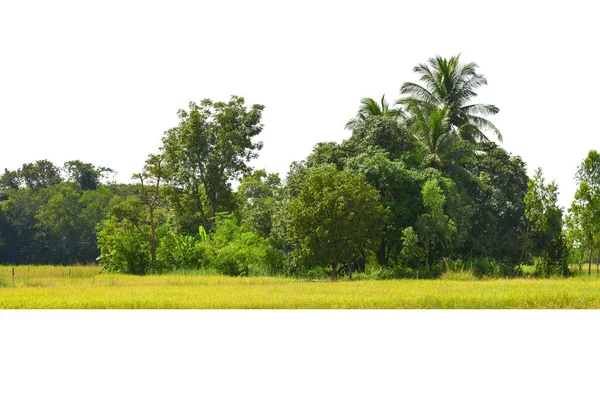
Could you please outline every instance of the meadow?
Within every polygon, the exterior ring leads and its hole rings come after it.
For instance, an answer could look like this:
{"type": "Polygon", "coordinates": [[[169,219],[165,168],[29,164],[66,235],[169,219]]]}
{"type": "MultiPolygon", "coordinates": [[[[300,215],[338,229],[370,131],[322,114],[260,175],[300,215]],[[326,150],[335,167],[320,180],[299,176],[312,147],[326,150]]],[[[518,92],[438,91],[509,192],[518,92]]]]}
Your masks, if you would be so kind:
{"type": "Polygon", "coordinates": [[[569,278],[537,279],[530,278],[462,280],[460,275],[436,280],[400,280],[306,281],[295,279],[272,277],[243,277],[176,275],[135,276],[102,272],[96,267],[14,266],[14,282],[12,278],[12,267],[0,267],[0,308],[7,309],[302,309],[501,309],[525,308],[544,309],[573,308],[600,308],[600,279],[595,273],[590,277],[583,275],[569,278]]]}

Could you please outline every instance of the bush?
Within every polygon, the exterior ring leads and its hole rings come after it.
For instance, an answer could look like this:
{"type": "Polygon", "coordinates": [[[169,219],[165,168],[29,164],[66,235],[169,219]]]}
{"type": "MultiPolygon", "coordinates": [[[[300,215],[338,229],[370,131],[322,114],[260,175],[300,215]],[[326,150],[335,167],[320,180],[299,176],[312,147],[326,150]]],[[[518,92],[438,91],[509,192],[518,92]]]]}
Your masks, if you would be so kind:
{"type": "Polygon", "coordinates": [[[150,272],[151,261],[149,245],[146,239],[130,225],[118,223],[116,219],[112,218],[102,222],[102,228],[98,234],[98,242],[101,252],[101,256],[96,260],[109,271],[140,275],[150,272]]]}
{"type": "Polygon", "coordinates": [[[160,241],[157,250],[157,259],[159,262],[160,272],[179,270],[195,270],[209,267],[214,258],[214,248],[208,241],[203,227],[199,227],[199,235],[194,236],[174,233],[170,232],[163,237],[160,241]]]}
{"type": "Polygon", "coordinates": [[[214,266],[220,273],[233,276],[244,275],[248,276],[267,275],[278,275],[284,272],[283,254],[272,246],[268,239],[262,238],[256,233],[247,231],[239,225],[234,215],[230,214],[220,214],[217,220],[212,238],[216,247],[216,254],[214,260],[214,266]]]}

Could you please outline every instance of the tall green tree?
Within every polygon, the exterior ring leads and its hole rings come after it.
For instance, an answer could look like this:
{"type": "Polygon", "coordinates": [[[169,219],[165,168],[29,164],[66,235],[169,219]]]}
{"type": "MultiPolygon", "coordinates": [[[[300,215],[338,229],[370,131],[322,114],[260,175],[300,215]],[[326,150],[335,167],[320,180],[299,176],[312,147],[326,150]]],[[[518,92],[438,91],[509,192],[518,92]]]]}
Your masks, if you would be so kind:
{"type": "Polygon", "coordinates": [[[134,174],[133,178],[139,180],[140,184],[140,198],[148,212],[148,223],[150,227],[150,232],[148,238],[152,265],[156,266],[156,254],[158,245],[157,230],[157,220],[156,215],[159,209],[163,204],[163,190],[162,185],[170,176],[170,172],[165,165],[164,154],[154,155],[151,154],[146,161],[143,171],[138,174],[134,174]]]}
{"type": "Polygon", "coordinates": [[[167,166],[174,172],[170,181],[173,188],[170,198],[173,203],[182,230],[194,233],[200,224],[211,228],[217,212],[234,211],[235,204],[231,182],[250,172],[249,161],[257,157],[262,146],[261,142],[253,141],[262,130],[263,126],[260,122],[264,106],[256,104],[247,109],[243,97],[232,96],[230,102],[216,102],[206,99],[198,104],[191,102],[188,110],[179,110],[179,125],[167,131],[163,137],[163,152],[167,166]]]}
{"type": "Polygon", "coordinates": [[[26,187],[32,190],[37,190],[59,184],[62,180],[60,173],[60,169],[51,162],[47,160],[39,160],[33,163],[25,163],[18,172],[26,187]]]}
{"type": "Polygon", "coordinates": [[[511,155],[493,142],[477,144],[478,149],[482,150],[481,154],[471,160],[467,167],[479,179],[475,182],[471,182],[466,186],[466,190],[473,203],[472,228],[461,252],[469,257],[493,259],[508,266],[514,266],[519,262],[525,227],[523,223],[525,219],[525,206],[524,199],[528,189],[528,178],[525,164],[520,158],[511,155]]]}
{"type": "Polygon", "coordinates": [[[64,169],[67,174],[69,180],[75,182],[80,186],[82,190],[94,190],[99,186],[101,179],[106,177],[109,174],[114,172],[112,169],[104,167],[96,167],[90,163],[85,163],[79,160],[74,160],[64,163],[64,169]]]}
{"type": "Polygon", "coordinates": [[[464,127],[460,131],[461,137],[469,142],[484,141],[489,140],[484,132],[490,132],[502,141],[502,137],[498,129],[485,117],[496,114],[500,111],[496,106],[488,104],[474,104],[470,101],[477,96],[476,90],[487,83],[486,78],[477,72],[477,63],[460,63],[460,55],[451,57],[448,59],[438,56],[429,59],[427,63],[422,63],[413,68],[422,84],[406,82],[401,86],[400,93],[409,96],[405,103],[414,103],[431,105],[439,109],[447,109],[449,124],[456,128],[464,127]]]}
{"type": "Polygon", "coordinates": [[[277,212],[278,202],[280,201],[282,194],[281,180],[278,174],[274,173],[269,174],[263,169],[259,169],[248,175],[243,178],[237,191],[237,195],[240,203],[239,208],[243,225],[265,238],[270,237],[273,226],[273,216],[277,212]]]}
{"type": "Polygon", "coordinates": [[[390,160],[384,152],[379,150],[365,152],[348,160],[346,164],[346,170],[354,174],[359,174],[364,176],[369,184],[378,190],[381,196],[382,205],[390,211],[391,221],[385,228],[381,243],[376,253],[380,265],[386,266],[397,256],[402,246],[401,238],[403,229],[414,225],[419,215],[422,214],[423,208],[421,196],[421,188],[423,181],[423,175],[417,170],[407,168],[403,162],[390,160]]]}
{"type": "Polygon", "coordinates": [[[572,217],[572,228],[578,231],[577,237],[582,242],[581,245],[585,246],[589,253],[589,274],[591,274],[592,257],[594,249],[600,242],[600,153],[595,150],[591,150],[586,158],[579,167],[576,176],[576,181],[578,185],[574,200],[570,209],[572,217]]]}
{"type": "Polygon", "coordinates": [[[540,274],[547,275],[554,273],[568,274],[566,259],[566,244],[563,230],[562,209],[557,205],[558,199],[558,186],[553,182],[546,184],[540,167],[535,172],[533,179],[529,180],[528,191],[525,197],[525,216],[527,220],[527,224],[520,261],[525,260],[526,243],[529,238],[534,240],[531,246],[534,255],[543,258],[544,271],[535,271],[540,274]]]}

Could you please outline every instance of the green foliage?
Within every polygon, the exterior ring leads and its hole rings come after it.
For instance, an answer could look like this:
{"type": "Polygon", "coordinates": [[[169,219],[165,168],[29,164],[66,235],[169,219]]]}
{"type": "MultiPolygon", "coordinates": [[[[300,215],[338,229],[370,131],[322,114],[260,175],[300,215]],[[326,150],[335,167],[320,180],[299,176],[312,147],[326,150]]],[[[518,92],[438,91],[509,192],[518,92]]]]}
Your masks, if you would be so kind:
{"type": "Polygon", "coordinates": [[[401,243],[402,241],[402,248],[400,252],[399,259],[404,266],[414,269],[420,269],[424,264],[424,259],[425,253],[422,247],[419,246],[419,240],[418,236],[414,231],[413,227],[407,227],[402,232],[401,243]]]}
{"type": "Polygon", "coordinates": [[[37,190],[55,185],[63,181],[60,175],[60,169],[51,162],[47,160],[39,160],[34,163],[27,163],[22,166],[18,173],[26,187],[32,190],[37,190]]]}
{"type": "Polygon", "coordinates": [[[525,207],[524,200],[528,187],[529,179],[527,175],[524,162],[518,157],[514,157],[494,143],[480,143],[477,147],[484,152],[472,160],[469,170],[479,177],[478,181],[466,186],[466,190],[473,203],[472,227],[459,251],[472,257],[484,257],[515,265],[519,262],[525,228],[525,207]]]}
{"type": "Polygon", "coordinates": [[[120,221],[114,216],[103,222],[98,233],[98,245],[101,251],[98,261],[108,271],[139,275],[143,275],[152,272],[151,267],[152,267],[150,253],[149,244],[143,231],[137,229],[127,221],[120,221]]]}
{"type": "Polygon", "coordinates": [[[189,270],[207,269],[211,268],[215,252],[214,248],[208,241],[203,227],[200,227],[200,234],[195,236],[170,232],[161,237],[157,247],[158,272],[178,271],[189,270]]]}
{"type": "Polygon", "coordinates": [[[453,235],[456,231],[455,223],[444,212],[444,206],[446,199],[440,187],[439,182],[435,179],[429,179],[423,186],[422,193],[424,205],[428,211],[420,216],[416,224],[421,240],[425,247],[425,268],[428,269],[431,264],[435,263],[440,256],[445,252],[450,245],[453,235]]]}
{"type": "Polygon", "coordinates": [[[592,253],[594,249],[600,241],[600,153],[592,149],[589,153],[578,169],[576,179],[578,186],[573,203],[569,210],[570,214],[568,219],[569,235],[574,244],[582,249],[585,248],[588,255],[589,269],[591,274],[592,253]]]}
{"type": "Polygon", "coordinates": [[[528,235],[532,237],[531,251],[533,255],[544,259],[539,268],[535,268],[537,273],[542,273],[546,276],[556,274],[569,275],[567,261],[568,253],[565,236],[563,230],[562,209],[557,206],[558,186],[553,182],[545,186],[541,169],[537,168],[534,178],[529,181],[528,191],[525,197],[525,215],[527,219],[528,229],[524,240],[523,251],[526,251],[526,242],[528,235]]]}
{"type": "Polygon", "coordinates": [[[256,170],[250,175],[246,175],[242,180],[236,194],[239,200],[239,212],[244,225],[250,230],[255,232],[262,237],[270,237],[273,226],[273,217],[277,211],[278,203],[281,197],[281,180],[278,174],[267,174],[265,170],[256,170]]]}
{"type": "Polygon", "coordinates": [[[380,197],[376,190],[367,184],[363,176],[337,170],[333,165],[323,165],[309,170],[297,196],[290,200],[287,208],[290,233],[296,244],[295,255],[309,264],[332,264],[332,279],[336,278],[338,263],[351,264],[364,251],[375,248],[380,241],[383,228],[387,222],[389,215],[379,202],[380,197]]]}
{"type": "Polygon", "coordinates": [[[385,265],[396,258],[401,247],[400,240],[403,228],[414,225],[423,208],[421,197],[421,189],[423,177],[419,171],[408,169],[403,162],[390,160],[385,152],[379,150],[373,150],[349,159],[346,164],[346,170],[354,174],[364,175],[368,183],[379,191],[383,207],[389,209],[391,218],[384,231],[383,240],[377,253],[380,264],[385,265]]]}
{"type": "Polygon", "coordinates": [[[238,223],[233,214],[219,214],[216,219],[214,231],[211,236],[216,252],[213,263],[216,270],[225,275],[235,276],[242,275],[248,276],[267,275],[277,275],[283,273],[283,255],[273,247],[267,239],[261,237],[255,232],[248,231],[238,223]]]}
{"type": "Polygon", "coordinates": [[[201,225],[212,228],[214,218],[218,212],[233,212],[236,206],[230,181],[250,172],[249,161],[257,157],[263,143],[252,141],[262,130],[261,118],[264,106],[254,105],[247,109],[243,97],[233,96],[229,102],[214,102],[208,99],[203,100],[198,104],[190,101],[189,110],[178,110],[179,125],[165,132],[163,139],[163,153],[168,168],[172,174],[169,180],[171,184],[170,199],[181,231],[192,233],[201,225]]]}
{"type": "Polygon", "coordinates": [[[450,125],[457,129],[461,128],[460,133],[462,139],[469,142],[482,141],[489,141],[484,131],[491,131],[501,141],[502,137],[497,128],[484,117],[497,114],[499,110],[496,106],[485,104],[469,104],[472,99],[477,96],[476,90],[480,87],[487,84],[487,80],[480,74],[476,73],[477,63],[460,64],[460,56],[453,56],[448,59],[437,56],[429,59],[427,64],[422,63],[414,67],[414,71],[418,74],[423,85],[410,82],[406,82],[402,85],[400,93],[411,96],[404,103],[414,105],[433,107],[448,110],[446,117],[450,125]]]}
{"type": "Polygon", "coordinates": [[[84,163],[78,160],[72,160],[74,161],[69,161],[64,164],[64,170],[66,171],[69,180],[77,183],[82,190],[93,190],[97,189],[101,179],[107,177],[110,173],[114,173],[113,169],[102,167],[96,167],[89,163],[84,163]]]}

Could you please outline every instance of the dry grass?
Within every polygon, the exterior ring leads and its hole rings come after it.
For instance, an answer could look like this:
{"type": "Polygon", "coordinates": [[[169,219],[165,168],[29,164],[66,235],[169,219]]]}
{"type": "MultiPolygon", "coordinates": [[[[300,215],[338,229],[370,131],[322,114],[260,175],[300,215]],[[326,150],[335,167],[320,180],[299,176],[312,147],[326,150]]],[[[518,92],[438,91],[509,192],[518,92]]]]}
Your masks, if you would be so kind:
{"type": "Polygon", "coordinates": [[[594,275],[563,279],[517,279],[457,280],[414,280],[313,282],[271,277],[241,277],[170,275],[142,277],[103,273],[98,275],[100,269],[96,267],[15,267],[15,280],[12,284],[11,267],[0,267],[0,278],[4,284],[0,289],[0,308],[59,308],[116,309],[213,308],[259,309],[330,308],[372,309],[423,308],[600,308],[600,280],[594,275]]]}

